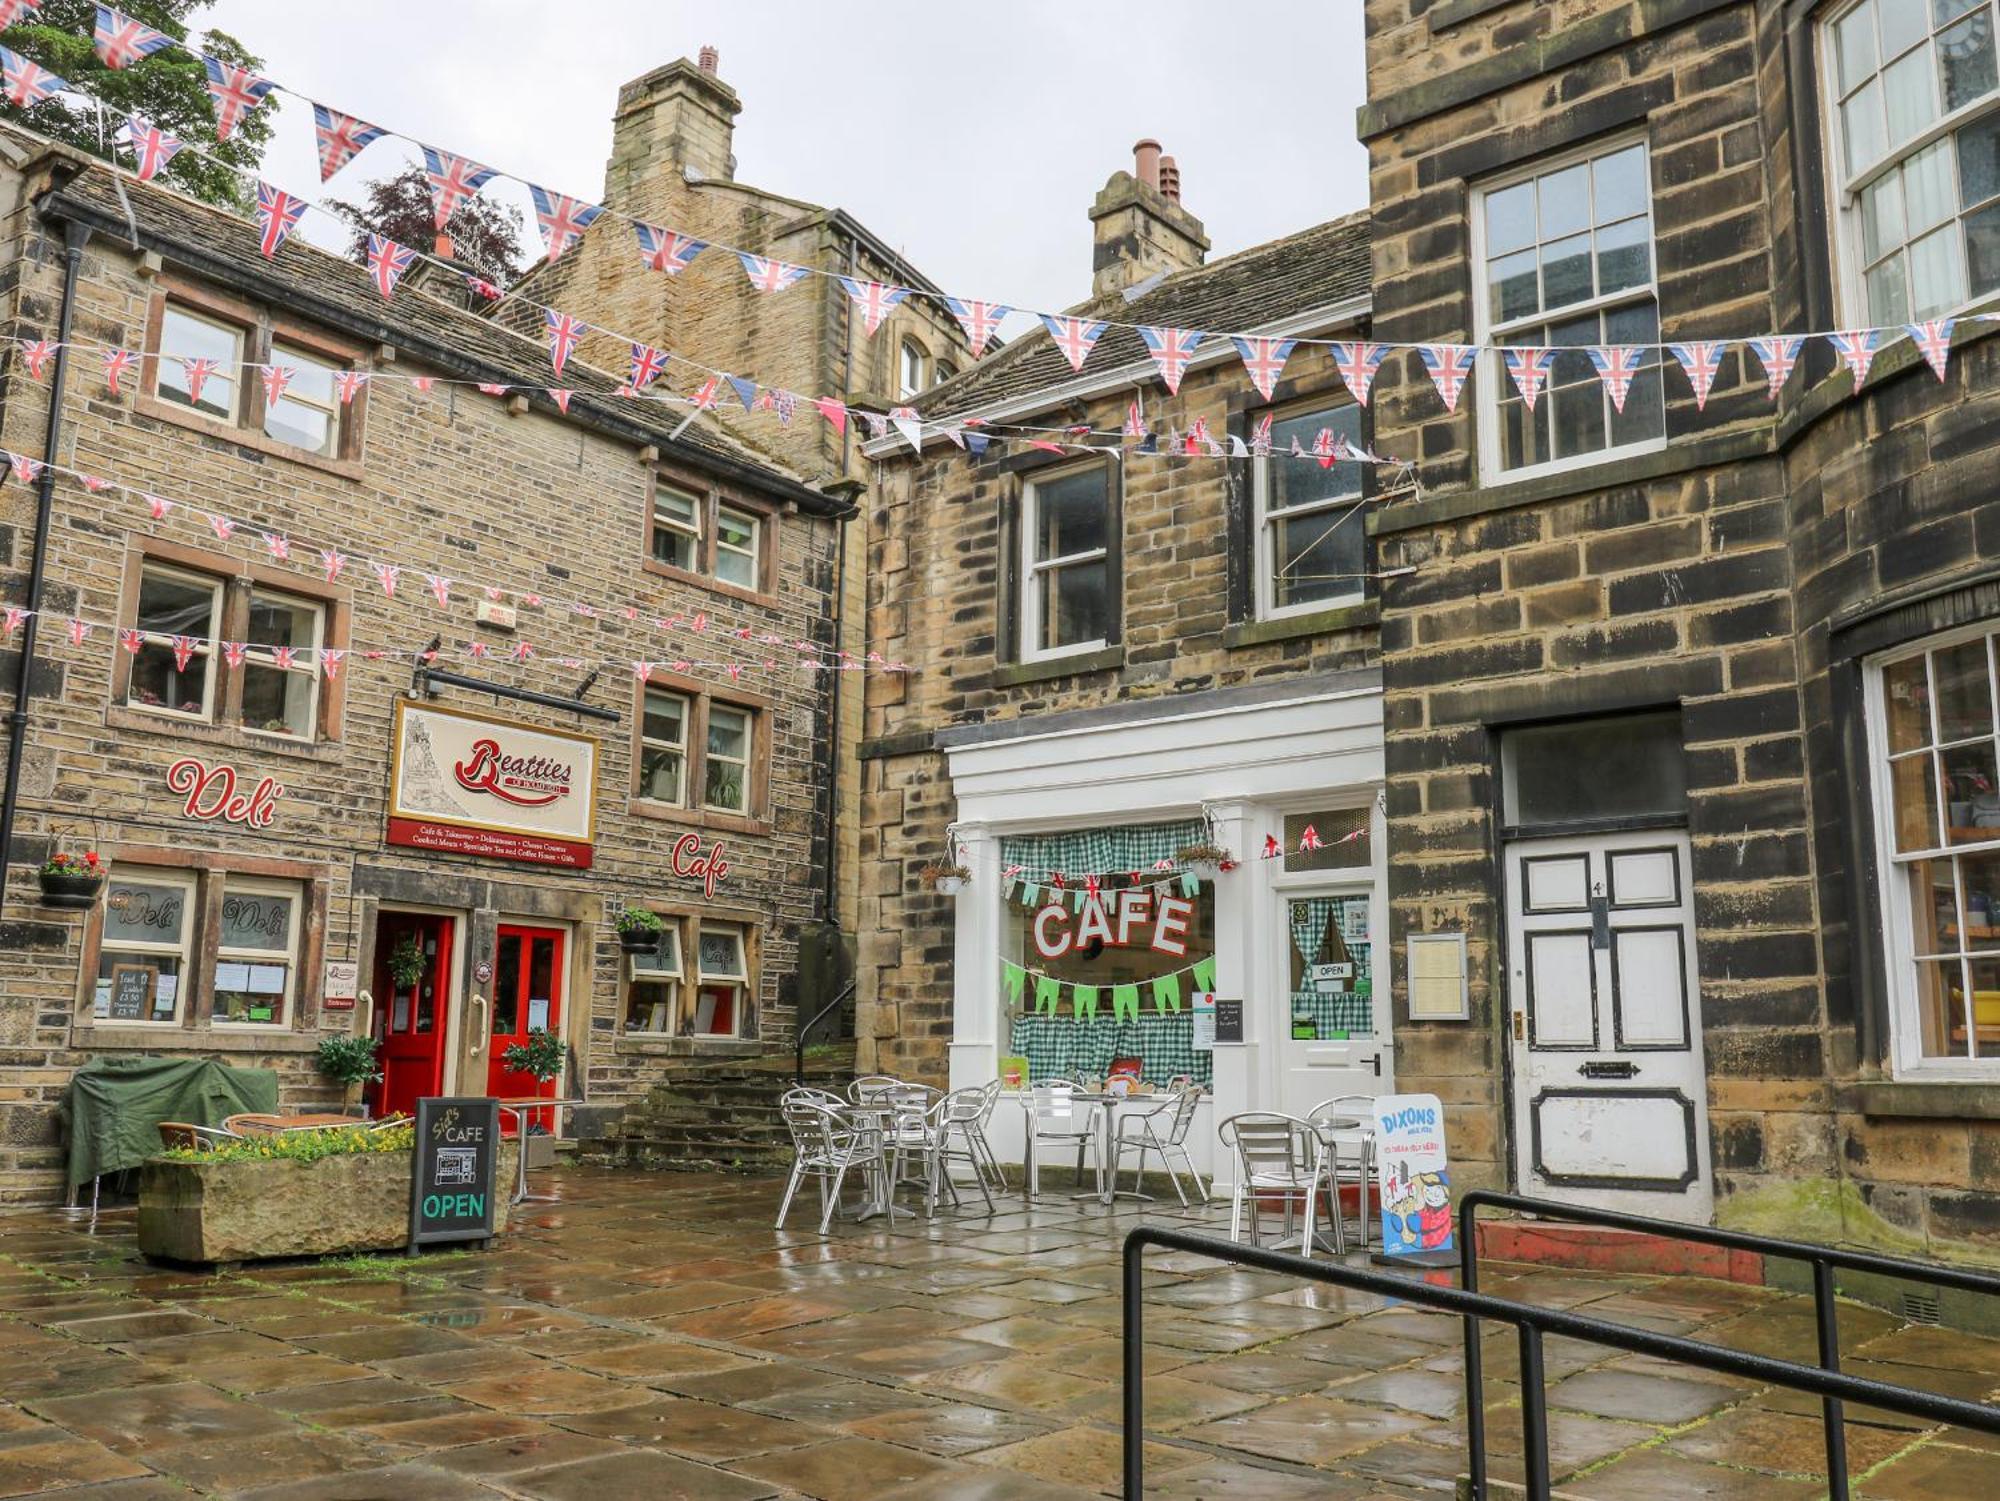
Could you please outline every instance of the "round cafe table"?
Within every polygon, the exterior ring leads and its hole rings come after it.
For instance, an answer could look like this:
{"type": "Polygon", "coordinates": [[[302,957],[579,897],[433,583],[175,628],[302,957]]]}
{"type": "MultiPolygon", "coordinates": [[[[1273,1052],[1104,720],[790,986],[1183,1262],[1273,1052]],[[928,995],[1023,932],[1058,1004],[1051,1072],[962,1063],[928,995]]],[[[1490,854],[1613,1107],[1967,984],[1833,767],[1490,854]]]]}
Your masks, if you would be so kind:
{"type": "Polygon", "coordinates": [[[517,1186],[509,1204],[560,1202],[555,1195],[532,1195],[528,1193],[527,1172],[527,1119],[530,1113],[543,1109],[560,1109],[585,1104],[584,1100],[551,1098],[517,1098],[497,1101],[499,1109],[515,1116],[519,1150],[517,1154],[517,1186]]]}

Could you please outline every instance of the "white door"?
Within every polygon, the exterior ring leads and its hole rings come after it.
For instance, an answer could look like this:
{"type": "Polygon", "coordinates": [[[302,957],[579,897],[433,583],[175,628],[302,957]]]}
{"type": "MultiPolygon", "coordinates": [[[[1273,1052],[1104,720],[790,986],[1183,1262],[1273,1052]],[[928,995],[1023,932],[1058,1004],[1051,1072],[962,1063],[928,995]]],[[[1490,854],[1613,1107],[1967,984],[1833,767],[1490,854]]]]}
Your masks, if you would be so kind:
{"type": "Polygon", "coordinates": [[[1375,930],[1372,891],[1362,888],[1286,891],[1281,897],[1283,951],[1274,972],[1282,989],[1275,1017],[1282,1076],[1280,1110],[1302,1118],[1318,1103],[1343,1095],[1376,1095],[1390,1091],[1387,998],[1375,996],[1375,930]]]}
{"type": "Polygon", "coordinates": [[[1626,1212],[1705,1224],[1713,1201],[1688,843],[1686,834],[1671,831],[1512,841],[1505,852],[1509,937],[1509,1001],[1517,1179],[1523,1193],[1626,1212]]]}

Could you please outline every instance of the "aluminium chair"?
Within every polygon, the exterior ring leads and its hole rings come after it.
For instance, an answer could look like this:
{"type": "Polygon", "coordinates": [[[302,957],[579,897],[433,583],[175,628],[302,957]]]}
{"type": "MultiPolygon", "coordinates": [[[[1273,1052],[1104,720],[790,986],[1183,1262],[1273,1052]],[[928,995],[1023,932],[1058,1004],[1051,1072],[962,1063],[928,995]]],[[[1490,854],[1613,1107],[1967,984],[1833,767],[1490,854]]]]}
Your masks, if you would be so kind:
{"type": "Polygon", "coordinates": [[[1136,1156],[1133,1193],[1143,1195],[1143,1174],[1148,1156],[1157,1154],[1183,1209],[1190,1207],[1188,1196],[1183,1188],[1177,1168],[1185,1169],[1204,1205],[1209,1201],[1209,1194],[1187,1150],[1186,1140],[1203,1092],[1190,1080],[1178,1084],[1167,1101],[1144,1112],[1124,1115],[1119,1120],[1113,1146],[1113,1177],[1122,1170],[1128,1152],[1136,1156]]]}
{"type": "Polygon", "coordinates": [[[1281,1202],[1286,1220],[1280,1244],[1293,1233],[1295,1207],[1303,1207],[1304,1230],[1299,1239],[1300,1255],[1310,1256],[1313,1248],[1313,1197],[1320,1179],[1320,1150],[1317,1136],[1307,1122],[1274,1112],[1245,1112],[1220,1122],[1217,1135],[1237,1157],[1231,1216],[1231,1240],[1243,1241],[1245,1203],[1249,1206],[1249,1243],[1257,1245],[1261,1210],[1266,1200],[1276,1198],[1281,1202]]]}
{"type": "Polygon", "coordinates": [[[1371,1217],[1369,1210],[1375,1148],[1374,1097],[1367,1095],[1342,1095],[1314,1105],[1306,1117],[1321,1141],[1323,1164],[1322,1170],[1336,1250],[1344,1252],[1346,1244],[1344,1218],[1340,1192],[1343,1169],[1352,1165],[1357,1192],[1357,1207],[1362,1251],[1368,1249],[1371,1217]],[[1359,1117],[1362,1125],[1333,1130],[1326,1123],[1333,1118],[1359,1117]]]}
{"type": "Polygon", "coordinates": [[[1081,1182],[1087,1155],[1102,1175],[1106,1167],[1092,1104],[1078,1105],[1075,1099],[1078,1089],[1070,1079],[1050,1079],[1033,1084],[1023,1099],[1026,1122],[1024,1157],[1026,1168],[1025,1199],[1031,1203],[1039,1197],[1039,1153],[1044,1145],[1075,1148],[1075,1170],[1081,1182]]]}
{"type": "Polygon", "coordinates": [[[774,1228],[782,1230],[797,1189],[807,1176],[817,1180],[823,1207],[819,1233],[826,1234],[838,1205],[841,1189],[849,1172],[858,1168],[865,1174],[878,1173],[885,1167],[881,1133],[873,1124],[864,1124],[831,1107],[806,1099],[787,1099],[780,1109],[794,1146],[794,1161],[774,1228]]]}

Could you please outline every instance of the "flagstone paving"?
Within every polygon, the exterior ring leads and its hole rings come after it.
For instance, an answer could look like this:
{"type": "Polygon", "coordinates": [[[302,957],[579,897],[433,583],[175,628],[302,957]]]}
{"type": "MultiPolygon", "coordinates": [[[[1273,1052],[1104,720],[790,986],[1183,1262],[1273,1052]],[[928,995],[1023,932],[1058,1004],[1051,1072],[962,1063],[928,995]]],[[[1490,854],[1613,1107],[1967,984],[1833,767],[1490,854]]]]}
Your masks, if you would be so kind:
{"type": "MultiPolygon", "coordinates": [[[[1142,1211],[1068,1201],[837,1227],[822,1240],[803,1207],[776,1233],[774,1182],[567,1167],[547,1175],[558,1202],[533,1209],[492,1251],[256,1267],[216,1275],[148,1266],[134,1254],[129,1213],[106,1215],[96,1232],[55,1211],[0,1216],[0,1497],[55,1495],[123,1501],[220,1495],[263,1501],[442,1501],[499,1496],[586,1501],[1060,1501],[1116,1492],[1121,1478],[1119,1241],[1142,1211]]],[[[1450,1494],[1464,1466],[1460,1325],[1410,1304],[1169,1253],[1150,1258],[1146,1355],[1149,1494],[1186,1501],[1378,1501],[1450,1494]]],[[[1672,1496],[1781,1501],[1825,1495],[1821,1430],[1810,1398],[1555,1338],[1546,1346],[1552,1460],[1562,1495],[1601,1501],[1672,1496]]],[[[1767,1289],[1690,1279],[1492,1266],[1490,1291],[1741,1349],[1811,1358],[1809,1305],[1767,1289]]],[[[2000,1440],[1863,1411],[1847,1427],[1856,1495],[1878,1501],[1982,1494],[2000,1477],[2000,1440]]],[[[1974,1398],[2000,1397],[2000,1344],[1847,1304],[1841,1314],[1847,1369],[1974,1398]]],[[[1486,1337],[1486,1415],[1493,1475],[1522,1479],[1519,1370],[1510,1332],[1486,1337]]],[[[1220,1212],[1170,1213],[1154,1204],[1152,1216],[1219,1233],[1220,1212]]]]}

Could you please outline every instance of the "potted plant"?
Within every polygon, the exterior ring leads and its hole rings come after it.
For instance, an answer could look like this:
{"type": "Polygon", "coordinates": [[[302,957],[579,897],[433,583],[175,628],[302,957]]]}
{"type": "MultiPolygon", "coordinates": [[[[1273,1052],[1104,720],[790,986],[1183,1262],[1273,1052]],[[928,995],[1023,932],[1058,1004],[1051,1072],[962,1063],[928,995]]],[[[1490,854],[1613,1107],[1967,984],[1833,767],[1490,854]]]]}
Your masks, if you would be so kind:
{"type": "MultiPolygon", "coordinates": [[[[508,1070],[530,1074],[541,1087],[560,1076],[567,1053],[566,1043],[547,1029],[530,1029],[526,1042],[509,1045],[502,1053],[502,1063],[508,1070]]],[[[554,1160],[553,1140],[542,1125],[531,1118],[524,1118],[523,1149],[528,1155],[528,1167],[534,1168],[551,1166],[554,1160]]]]}
{"type": "Polygon", "coordinates": [[[658,954],[664,925],[660,917],[648,909],[637,907],[625,907],[617,915],[616,922],[621,948],[626,954],[658,954]]]}
{"type": "Polygon", "coordinates": [[[76,910],[86,910],[93,906],[105,880],[108,865],[95,850],[87,850],[77,855],[59,851],[52,853],[40,868],[41,901],[45,906],[76,910]]]}
{"type": "Polygon", "coordinates": [[[1221,872],[1233,868],[1235,863],[1227,851],[1211,843],[1202,843],[1182,847],[1176,851],[1175,862],[1204,882],[1213,882],[1221,872]]]}
{"type": "Polygon", "coordinates": [[[418,939],[414,933],[405,933],[391,949],[386,959],[386,965],[393,985],[398,991],[415,985],[423,978],[426,967],[426,959],[418,939]]]}
{"type": "Polygon", "coordinates": [[[972,873],[966,866],[955,864],[931,863],[921,867],[919,877],[925,887],[947,896],[955,896],[971,879],[972,873]]]}
{"type": "Polygon", "coordinates": [[[360,1035],[335,1034],[324,1037],[319,1043],[317,1061],[320,1072],[343,1085],[343,1106],[351,1111],[360,1100],[362,1086],[370,1082],[379,1082],[383,1076],[376,1063],[377,1045],[373,1038],[360,1035]]]}

